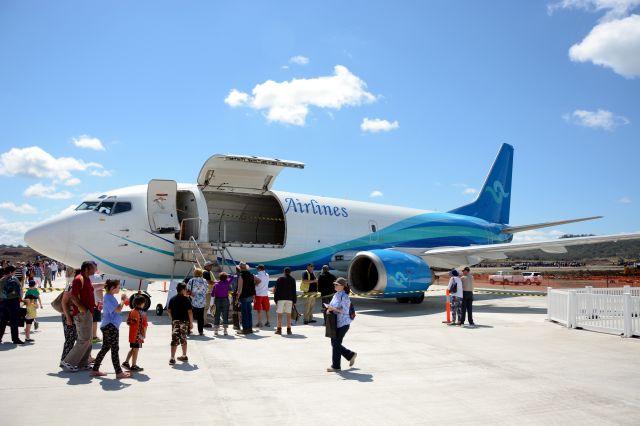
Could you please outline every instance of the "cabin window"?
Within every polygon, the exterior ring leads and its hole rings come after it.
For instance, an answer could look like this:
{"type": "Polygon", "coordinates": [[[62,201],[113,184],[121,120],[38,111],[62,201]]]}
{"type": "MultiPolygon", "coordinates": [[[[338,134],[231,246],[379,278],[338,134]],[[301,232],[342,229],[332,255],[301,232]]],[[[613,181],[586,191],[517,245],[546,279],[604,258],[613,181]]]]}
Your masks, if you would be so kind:
{"type": "Polygon", "coordinates": [[[130,211],[132,210],[132,204],[129,202],[124,202],[118,201],[113,209],[112,213],[113,215],[130,211]]]}
{"type": "Polygon", "coordinates": [[[97,207],[100,202],[98,201],[84,201],[74,210],[78,211],[89,210],[93,210],[97,207]]]}

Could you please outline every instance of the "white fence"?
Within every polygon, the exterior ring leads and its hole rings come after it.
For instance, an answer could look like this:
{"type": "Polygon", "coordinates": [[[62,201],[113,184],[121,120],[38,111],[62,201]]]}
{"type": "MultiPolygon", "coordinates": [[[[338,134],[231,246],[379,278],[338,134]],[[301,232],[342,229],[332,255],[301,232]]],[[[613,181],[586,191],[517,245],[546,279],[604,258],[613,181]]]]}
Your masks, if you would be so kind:
{"type": "Polygon", "coordinates": [[[622,335],[626,337],[640,336],[640,288],[633,288],[626,286],[622,288],[594,289],[590,287],[579,289],[556,289],[548,288],[548,309],[547,316],[548,320],[560,323],[570,328],[581,328],[595,331],[622,335]]]}

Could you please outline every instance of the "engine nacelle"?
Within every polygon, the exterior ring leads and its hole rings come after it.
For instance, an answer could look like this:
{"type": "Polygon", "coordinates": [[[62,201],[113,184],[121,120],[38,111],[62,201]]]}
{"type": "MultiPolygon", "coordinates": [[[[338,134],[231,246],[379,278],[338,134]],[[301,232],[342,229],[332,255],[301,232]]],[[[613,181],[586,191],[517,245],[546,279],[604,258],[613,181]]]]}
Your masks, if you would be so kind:
{"type": "Polygon", "coordinates": [[[432,283],[432,273],[430,267],[419,257],[399,251],[379,249],[381,250],[362,251],[356,254],[350,264],[348,272],[348,279],[355,293],[379,292],[388,294],[393,298],[396,293],[409,292],[421,292],[427,289],[432,283]]]}

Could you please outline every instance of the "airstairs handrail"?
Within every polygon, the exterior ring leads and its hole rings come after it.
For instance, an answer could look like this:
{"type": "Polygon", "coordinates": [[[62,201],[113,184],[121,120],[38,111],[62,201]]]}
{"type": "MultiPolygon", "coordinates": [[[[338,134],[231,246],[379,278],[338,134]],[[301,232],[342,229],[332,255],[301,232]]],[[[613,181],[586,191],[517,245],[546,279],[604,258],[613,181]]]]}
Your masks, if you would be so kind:
{"type": "Polygon", "coordinates": [[[199,269],[203,269],[206,262],[206,258],[200,249],[198,243],[192,235],[189,240],[189,242],[193,242],[194,244],[195,249],[192,249],[192,253],[193,253],[197,264],[199,268],[199,269]],[[202,260],[202,264],[199,259],[198,259],[197,254],[199,254],[202,260]],[[197,253],[196,255],[196,251],[197,249],[197,253]]]}

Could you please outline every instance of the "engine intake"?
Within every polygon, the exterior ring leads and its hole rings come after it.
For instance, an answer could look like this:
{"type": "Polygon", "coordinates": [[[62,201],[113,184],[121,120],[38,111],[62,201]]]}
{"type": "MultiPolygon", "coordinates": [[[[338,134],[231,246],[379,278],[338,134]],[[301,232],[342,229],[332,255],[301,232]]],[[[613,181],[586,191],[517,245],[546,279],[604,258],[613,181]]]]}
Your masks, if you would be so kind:
{"type": "Polygon", "coordinates": [[[427,263],[417,256],[394,250],[371,250],[357,253],[350,264],[348,272],[348,279],[355,293],[364,293],[373,292],[390,293],[421,292],[427,289],[432,281],[432,273],[427,263]]]}

